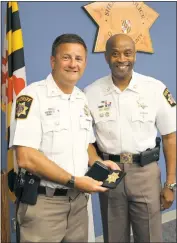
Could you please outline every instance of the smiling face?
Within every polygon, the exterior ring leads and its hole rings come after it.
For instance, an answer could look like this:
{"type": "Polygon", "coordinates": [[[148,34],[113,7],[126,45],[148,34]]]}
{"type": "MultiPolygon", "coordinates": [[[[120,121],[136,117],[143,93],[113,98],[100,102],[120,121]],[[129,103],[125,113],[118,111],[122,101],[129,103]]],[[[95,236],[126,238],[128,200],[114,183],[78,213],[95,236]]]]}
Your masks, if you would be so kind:
{"type": "Polygon", "coordinates": [[[83,74],[86,66],[86,56],[87,54],[85,49],[82,44],[76,43],[63,43],[59,45],[58,45],[55,56],[51,56],[51,61],[52,73],[55,81],[58,85],[60,87],[74,87],[83,74]]]}
{"type": "Polygon", "coordinates": [[[113,78],[117,80],[125,80],[132,76],[132,71],[136,58],[135,45],[132,39],[128,36],[123,34],[119,34],[112,37],[108,40],[106,47],[105,57],[107,62],[108,63],[112,73],[113,78]]]}

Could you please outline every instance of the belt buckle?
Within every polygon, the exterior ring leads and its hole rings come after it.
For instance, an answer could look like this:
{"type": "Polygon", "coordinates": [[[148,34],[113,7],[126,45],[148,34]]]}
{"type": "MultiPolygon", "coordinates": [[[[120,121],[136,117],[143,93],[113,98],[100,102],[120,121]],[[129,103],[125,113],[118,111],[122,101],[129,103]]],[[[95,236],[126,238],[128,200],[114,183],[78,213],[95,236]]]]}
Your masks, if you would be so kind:
{"type": "Polygon", "coordinates": [[[128,164],[132,164],[133,162],[133,155],[130,153],[121,153],[120,156],[120,163],[128,164]]]}
{"type": "Polygon", "coordinates": [[[47,187],[46,188],[46,197],[53,197],[55,192],[55,188],[47,187]]]}

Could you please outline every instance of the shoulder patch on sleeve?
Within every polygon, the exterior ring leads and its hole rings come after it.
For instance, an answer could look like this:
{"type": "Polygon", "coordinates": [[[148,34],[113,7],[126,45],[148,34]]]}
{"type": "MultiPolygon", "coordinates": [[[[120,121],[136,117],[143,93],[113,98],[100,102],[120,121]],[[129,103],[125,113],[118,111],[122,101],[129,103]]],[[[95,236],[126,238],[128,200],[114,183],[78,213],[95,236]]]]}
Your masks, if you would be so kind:
{"type": "Polygon", "coordinates": [[[16,101],[16,106],[15,119],[23,119],[27,118],[27,117],[29,113],[30,109],[33,99],[32,97],[25,95],[21,95],[23,96],[19,96],[16,101]]]}
{"type": "Polygon", "coordinates": [[[167,101],[172,107],[177,105],[176,104],[176,103],[173,97],[172,96],[172,95],[168,89],[166,87],[163,93],[163,94],[167,101]]]}

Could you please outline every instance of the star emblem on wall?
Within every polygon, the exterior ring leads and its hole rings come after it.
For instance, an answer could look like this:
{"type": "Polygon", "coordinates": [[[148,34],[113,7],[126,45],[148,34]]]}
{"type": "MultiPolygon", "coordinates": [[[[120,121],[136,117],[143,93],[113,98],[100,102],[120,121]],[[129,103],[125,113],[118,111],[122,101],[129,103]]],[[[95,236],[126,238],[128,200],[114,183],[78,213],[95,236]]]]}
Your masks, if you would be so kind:
{"type": "Polygon", "coordinates": [[[151,27],[158,17],[159,15],[158,13],[143,2],[130,1],[132,2],[94,2],[83,7],[87,13],[88,13],[98,26],[98,31],[96,41],[94,48],[94,52],[105,52],[105,46],[106,42],[111,36],[115,34],[122,33],[129,35],[134,40],[136,47],[137,51],[153,53],[154,51],[153,49],[149,31],[151,27]]]}

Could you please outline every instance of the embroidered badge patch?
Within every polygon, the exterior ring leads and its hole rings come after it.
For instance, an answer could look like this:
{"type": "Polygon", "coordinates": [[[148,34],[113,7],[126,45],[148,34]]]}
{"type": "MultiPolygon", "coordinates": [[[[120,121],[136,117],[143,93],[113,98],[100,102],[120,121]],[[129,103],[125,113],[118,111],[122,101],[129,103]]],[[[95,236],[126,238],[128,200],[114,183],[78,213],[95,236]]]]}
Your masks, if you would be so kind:
{"type": "Polygon", "coordinates": [[[173,97],[172,96],[172,95],[168,89],[166,87],[163,93],[164,96],[168,102],[172,107],[177,105],[176,104],[176,103],[173,97]]]}
{"type": "Polygon", "coordinates": [[[18,119],[23,119],[27,118],[27,117],[29,113],[30,109],[33,99],[32,97],[25,95],[21,95],[23,96],[18,97],[16,101],[16,109],[15,118],[18,119]]]}

